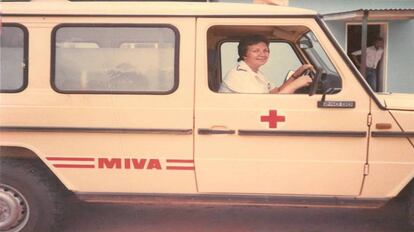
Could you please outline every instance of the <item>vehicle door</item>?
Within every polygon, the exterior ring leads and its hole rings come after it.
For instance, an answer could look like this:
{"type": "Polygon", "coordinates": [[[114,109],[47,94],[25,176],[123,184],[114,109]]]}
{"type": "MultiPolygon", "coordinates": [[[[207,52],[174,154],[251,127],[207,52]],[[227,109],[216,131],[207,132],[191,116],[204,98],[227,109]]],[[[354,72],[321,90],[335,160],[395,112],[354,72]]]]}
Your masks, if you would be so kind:
{"type": "Polygon", "coordinates": [[[195,121],[195,160],[198,191],[205,193],[337,195],[355,196],[359,194],[363,182],[367,151],[367,117],[369,110],[369,97],[357,81],[327,37],[313,18],[286,18],[202,18],[197,20],[197,43],[195,121]],[[275,85],[281,84],[287,72],[296,68],[301,64],[316,60],[323,65],[323,71],[340,78],[340,88],[325,96],[326,101],[323,106],[318,107],[318,102],[323,98],[320,92],[312,96],[305,94],[264,94],[222,93],[218,92],[220,83],[213,83],[225,77],[225,73],[237,62],[237,39],[250,34],[263,34],[271,39],[271,59],[262,70],[275,85]],[[300,38],[310,37],[313,46],[301,45],[300,38]],[[314,51],[306,51],[307,47],[314,51]],[[273,75],[281,77],[273,79],[273,75]],[[221,69],[217,72],[214,67],[221,69]]]}

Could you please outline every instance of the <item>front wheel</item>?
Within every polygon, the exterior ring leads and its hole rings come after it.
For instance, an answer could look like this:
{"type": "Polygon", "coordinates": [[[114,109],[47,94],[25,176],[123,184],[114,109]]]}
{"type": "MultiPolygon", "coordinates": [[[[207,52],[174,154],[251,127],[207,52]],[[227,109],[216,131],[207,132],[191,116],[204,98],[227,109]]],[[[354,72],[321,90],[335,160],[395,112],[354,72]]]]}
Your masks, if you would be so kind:
{"type": "Polygon", "coordinates": [[[34,160],[20,160],[1,158],[0,167],[0,231],[9,232],[38,232],[36,231],[49,232],[56,231],[56,225],[62,214],[62,208],[61,191],[55,181],[48,172],[47,167],[40,165],[34,160]]]}

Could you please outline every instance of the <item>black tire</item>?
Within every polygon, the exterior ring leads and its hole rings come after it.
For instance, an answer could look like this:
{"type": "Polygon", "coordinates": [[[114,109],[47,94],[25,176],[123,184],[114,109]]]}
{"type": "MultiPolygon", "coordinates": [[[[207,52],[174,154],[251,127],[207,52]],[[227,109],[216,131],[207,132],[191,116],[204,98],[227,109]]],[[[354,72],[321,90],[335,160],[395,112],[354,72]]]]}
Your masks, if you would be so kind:
{"type": "Polygon", "coordinates": [[[0,210],[9,210],[7,215],[3,213],[3,215],[0,219],[0,226],[3,221],[2,227],[0,231],[15,232],[53,232],[58,231],[57,226],[63,214],[62,188],[56,182],[55,178],[49,172],[46,166],[35,160],[23,160],[1,158],[0,167],[0,197],[0,210]],[[14,203],[18,202],[20,206],[14,203]],[[9,220],[9,223],[4,224],[9,220]],[[13,206],[12,208],[7,206],[13,206]]]}
{"type": "Polygon", "coordinates": [[[408,226],[409,224],[410,228],[414,230],[414,186],[412,183],[411,186],[410,185],[407,193],[408,193],[406,197],[407,201],[407,209],[406,207],[408,226]]]}

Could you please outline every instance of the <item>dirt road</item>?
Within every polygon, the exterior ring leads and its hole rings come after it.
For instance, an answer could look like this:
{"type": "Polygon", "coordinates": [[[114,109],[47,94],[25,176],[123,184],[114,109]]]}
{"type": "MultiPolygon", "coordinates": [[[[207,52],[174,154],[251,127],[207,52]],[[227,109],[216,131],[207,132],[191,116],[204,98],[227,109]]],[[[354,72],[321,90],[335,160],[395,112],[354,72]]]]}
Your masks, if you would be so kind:
{"type": "Polygon", "coordinates": [[[71,207],[71,213],[64,222],[62,232],[162,232],[227,232],[231,231],[244,232],[351,232],[406,232],[410,231],[405,223],[403,211],[403,202],[395,202],[384,209],[378,210],[363,209],[299,208],[250,207],[196,206],[153,206],[149,205],[143,206],[132,205],[90,204],[84,203],[71,207]]]}

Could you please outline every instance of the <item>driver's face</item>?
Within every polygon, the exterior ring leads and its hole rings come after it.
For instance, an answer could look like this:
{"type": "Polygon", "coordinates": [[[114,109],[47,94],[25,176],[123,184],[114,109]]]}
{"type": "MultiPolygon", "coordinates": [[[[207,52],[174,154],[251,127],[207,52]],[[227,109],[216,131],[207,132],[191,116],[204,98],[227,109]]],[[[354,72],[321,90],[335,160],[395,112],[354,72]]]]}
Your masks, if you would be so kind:
{"type": "Polygon", "coordinates": [[[269,57],[269,49],[265,42],[259,42],[259,43],[248,46],[246,54],[244,58],[245,63],[254,71],[257,72],[259,68],[260,67],[266,63],[269,57]]]}

